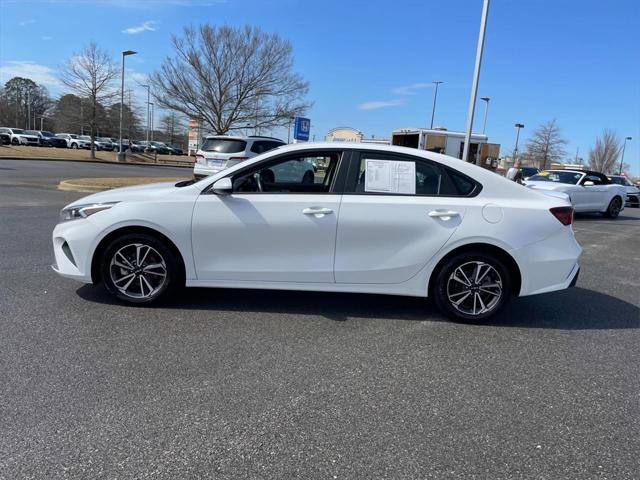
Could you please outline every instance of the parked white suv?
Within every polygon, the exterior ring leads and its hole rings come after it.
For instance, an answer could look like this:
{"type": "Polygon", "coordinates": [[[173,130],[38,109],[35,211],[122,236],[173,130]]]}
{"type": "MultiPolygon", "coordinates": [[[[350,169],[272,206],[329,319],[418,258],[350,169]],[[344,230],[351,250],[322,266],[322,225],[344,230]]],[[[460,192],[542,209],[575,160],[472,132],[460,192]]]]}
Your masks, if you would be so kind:
{"type": "Polygon", "coordinates": [[[286,144],[285,142],[276,138],[257,136],[242,137],[238,136],[229,136],[211,135],[205,137],[201,149],[196,152],[196,162],[194,166],[194,175],[197,179],[206,177],[270,150],[286,144]]]}
{"type": "Polygon", "coordinates": [[[91,142],[83,139],[77,134],[60,133],[55,136],[61,138],[66,140],[68,148],[76,149],[80,148],[87,149],[91,149],[91,142]]]}
{"type": "Polygon", "coordinates": [[[0,133],[4,133],[10,135],[10,143],[13,145],[24,145],[39,146],[39,137],[35,135],[27,134],[24,130],[16,128],[12,128],[2,127],[0,129],[0,133]]]}

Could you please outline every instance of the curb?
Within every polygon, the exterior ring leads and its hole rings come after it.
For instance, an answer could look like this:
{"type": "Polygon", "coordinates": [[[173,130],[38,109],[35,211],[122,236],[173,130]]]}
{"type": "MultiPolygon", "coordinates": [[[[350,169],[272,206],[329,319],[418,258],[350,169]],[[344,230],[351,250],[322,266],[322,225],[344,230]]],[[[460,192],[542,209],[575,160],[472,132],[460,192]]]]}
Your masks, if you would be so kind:
{"type": "Polygon", "coordinates": [[[122,162],[94,159],[87,160],[81,159],[56,158],[42,157],[12,157],[0,156],[0,160],[42,161],[76,162],[100,164],[121,165],[149,166],[156,167],[190,168],[193,169],[193,164],[186,165],[159,163],[137,162],[122,162]]]}

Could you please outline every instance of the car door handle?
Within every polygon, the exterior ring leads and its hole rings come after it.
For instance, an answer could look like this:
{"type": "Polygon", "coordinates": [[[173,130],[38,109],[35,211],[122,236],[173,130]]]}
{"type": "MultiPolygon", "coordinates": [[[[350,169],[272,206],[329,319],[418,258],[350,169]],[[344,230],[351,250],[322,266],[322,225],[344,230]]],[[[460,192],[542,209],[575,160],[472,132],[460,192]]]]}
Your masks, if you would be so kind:
{"type": "Polygon", "coordinates": [[[328,208],[318,207],[311,207],[307,208],[304,208],[302,211],[303,214],[308,215],[313,215],[319,218],[325,215],[333,213],[333,210],[328,208]]]}
{"type": "Polygon", "coordinates": [[[439,218],[446,221],[449,220],[453,217],[459,217],[460,213],[455,211],[449,210],[433,210],[428,213],[429,217],[435,218],[439,218]]]}

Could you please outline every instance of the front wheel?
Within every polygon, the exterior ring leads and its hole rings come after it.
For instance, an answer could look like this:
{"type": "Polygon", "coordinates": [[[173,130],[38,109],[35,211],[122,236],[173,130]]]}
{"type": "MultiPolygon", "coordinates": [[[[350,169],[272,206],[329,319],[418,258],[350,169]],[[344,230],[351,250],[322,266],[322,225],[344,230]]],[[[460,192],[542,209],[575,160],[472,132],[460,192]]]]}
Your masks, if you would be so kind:
{"type": "Polygon", "coordinates": [[[447,260],[436,276],[432,293],[437,307],[449,317],[459,320],[474,322],[483,320],[496,314],[505,304],[511,296],[512,286],[509,271],[500,259],[493,255],[484,253],[468,253],[458,254],[447,260]]]}
{"type": "Polygon", "coordinates": [[[105,250],[102,258],[101,275],[106,288],[111,294],[124,301],[137,304],[153,302],[164,296],[180,284],[180,269],[175,254],[161,241],[153,236],[144,234],[128,234],[113,240],[105,250]]]}
{"type": "Polygon", "coordinates": [[[74,142],[71,146],[72,149],[78,149],[78,145],[75,143],[74,142]]]}
{"type": "Polygon", "coordinates": [[[603,215],[608,218],[614,219],[618,217],[622,208],[622,202],[621,198],[616,196],[611,201],[607,209],[603,215]]]}

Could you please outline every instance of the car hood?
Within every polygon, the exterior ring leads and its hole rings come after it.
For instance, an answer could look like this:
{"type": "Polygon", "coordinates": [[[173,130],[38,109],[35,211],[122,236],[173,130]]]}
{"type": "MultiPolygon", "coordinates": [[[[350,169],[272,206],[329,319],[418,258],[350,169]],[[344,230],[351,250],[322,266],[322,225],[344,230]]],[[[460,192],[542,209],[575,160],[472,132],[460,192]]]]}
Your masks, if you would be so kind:
{"type": "Polygon", "coordinates": [[[95,203],[101,203],[131,201],[147,201],[162,198],[178,189],[175,182],[165,182],[161,183],[157,183],[127,187],[116,188],[100,192],[86,196],[70,204],[64,208],[95,203]]]}

